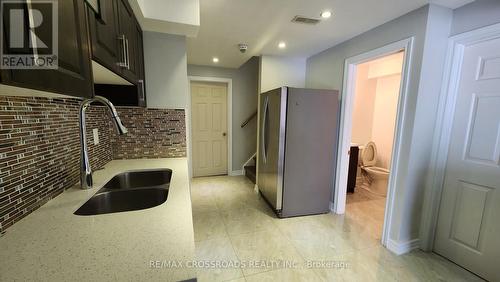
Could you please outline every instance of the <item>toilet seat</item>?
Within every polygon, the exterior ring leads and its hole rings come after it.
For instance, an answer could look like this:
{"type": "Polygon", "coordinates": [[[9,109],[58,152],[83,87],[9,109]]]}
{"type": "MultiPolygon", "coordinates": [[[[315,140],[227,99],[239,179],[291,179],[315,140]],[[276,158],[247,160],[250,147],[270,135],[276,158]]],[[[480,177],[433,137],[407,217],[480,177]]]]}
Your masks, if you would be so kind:
{"type": "Polygon", "coordinates": [[[369,187],[365,188],[369,191],[381,196],[386,196],[387,192],[388,178],[389,174],[389,170],[384,168],[375,166],[377,161],[377,150],[376,146],[374,142],[368,142],[362,152],[362,156],[361,157],[362,161],[362,165],[361,169],[365,171],[368,175],[371,180],[369,187]]]}
{"type": "Polygon", "coordinates": [[[385,174],[389,174],[390,171],[387,169],[381,167],[377,167],[373,166],[375,167],[365,167],[366,171],[376,174],[384,175],[385,174]]]}
{"type": "Polygon", "coordinates": [[[363,166],[370,167],[375,166],[375,165],[377,161],[377,151],[376,146],[374,142],[368,142],[365,146],[362,153],[362,160],[363,166]]]}

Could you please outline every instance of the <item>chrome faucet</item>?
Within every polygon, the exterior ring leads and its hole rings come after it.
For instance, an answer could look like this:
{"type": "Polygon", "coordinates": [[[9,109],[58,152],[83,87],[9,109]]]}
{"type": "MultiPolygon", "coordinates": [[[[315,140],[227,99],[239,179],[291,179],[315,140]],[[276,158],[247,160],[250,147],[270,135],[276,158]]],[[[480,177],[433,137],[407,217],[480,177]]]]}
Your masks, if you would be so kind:
{"type": "Polygon", "coordinates": [[[88,107],[94,102],[98,102],[106,106],[110,112],[116,129],[119,135],[125,135],[128,131],[123,125],[113,104],[107,99],[103,97],[99,96],[92,97],[94,98],[84,100],[81,104],[79,112],[80,130],[81,152],[81,161],[80,180],[82,189],[88,189],[92,188],[93,182],[92,176],[92,172],[88,155],[88,150],[86,134],[86,127],[85,114],[88,107]]]}

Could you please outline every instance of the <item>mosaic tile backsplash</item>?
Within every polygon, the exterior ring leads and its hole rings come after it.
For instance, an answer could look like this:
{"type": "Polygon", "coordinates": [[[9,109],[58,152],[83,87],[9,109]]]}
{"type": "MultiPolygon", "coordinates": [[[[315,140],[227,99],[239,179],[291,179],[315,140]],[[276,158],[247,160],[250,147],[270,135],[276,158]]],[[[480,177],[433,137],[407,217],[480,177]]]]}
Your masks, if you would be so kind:
{"type": "Polygon", "coordinates": [[[117,111],[124,125],[128,130],[127,139],[117,135],[113,130],[111,141],[114,159],[160,158],[181,157],[186,157],[186,137],[185,114],[185,110],[174,110],[150,109],[131,107],[118,107],[117,111]]]}
{"type": "MultiPolygon", "coordinates": [[[[57,99],[34,97],[22,97],[0,96],[0,233],[48,201],[79,182],[80,143],[79,136],[78,113],[80,99],[57,99]]],[[[89,146],[89,155],[93,170],[99,169],[113,159],[180,157],[186,157],[186,144],[184,110],[163,110],[138,108],[116,107],[123,123],[129,130],[129,135],[117,136],[104,107],[93,106],[87,111],[87,138],[89,146]],[[96,127],[99,132],[99,144],[94,146],[92,131],[96,127]]]]}

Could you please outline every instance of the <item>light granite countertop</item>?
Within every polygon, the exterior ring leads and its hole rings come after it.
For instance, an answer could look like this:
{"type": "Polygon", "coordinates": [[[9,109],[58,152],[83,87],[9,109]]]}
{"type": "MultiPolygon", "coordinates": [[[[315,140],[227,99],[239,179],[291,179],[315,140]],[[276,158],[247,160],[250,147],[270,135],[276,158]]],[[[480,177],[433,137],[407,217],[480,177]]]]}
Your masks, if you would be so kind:
{"type": "Polygon", "coordinates": [[[77,186],[69,189],[9,228],[4,236],[0,237],[0,281],[176,281],[194,278],[196,274],[195,269],[187,267],[175,267],[162,263],[151,268],[152,261],[166,262],[171,261],[187,263],[194,259],[194,241],[189,180],[186,158],[176,159],[133,160],[115,160],[106,165],[104,169],[94,172],[94,189],[82,190],[77,186]],[[79,216],[72,214],[101,187],[116,174],[129,169],[169,168],[173,171],[168,198],[164,204],[144,210],[89,216],[79,216]]]}

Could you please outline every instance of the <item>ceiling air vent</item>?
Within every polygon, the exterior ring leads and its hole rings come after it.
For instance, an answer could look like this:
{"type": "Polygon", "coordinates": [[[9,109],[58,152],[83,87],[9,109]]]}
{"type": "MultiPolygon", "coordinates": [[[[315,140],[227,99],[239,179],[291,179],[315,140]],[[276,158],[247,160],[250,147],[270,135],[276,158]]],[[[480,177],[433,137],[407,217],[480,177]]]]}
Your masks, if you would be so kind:
{"type": "Polygon", "coordinates": [[[296,23],[307,24],[314,25],[320,22],[321,21],[317,19],[309,18],[301,16],[295,16],[292,20],[292,22],[296,23]]]}

